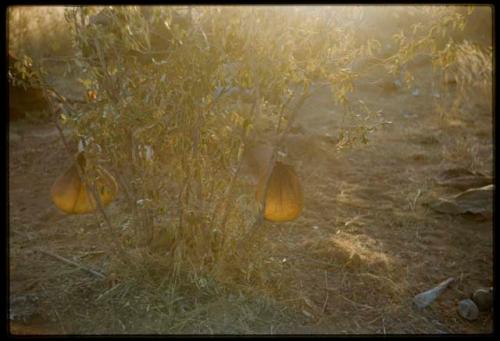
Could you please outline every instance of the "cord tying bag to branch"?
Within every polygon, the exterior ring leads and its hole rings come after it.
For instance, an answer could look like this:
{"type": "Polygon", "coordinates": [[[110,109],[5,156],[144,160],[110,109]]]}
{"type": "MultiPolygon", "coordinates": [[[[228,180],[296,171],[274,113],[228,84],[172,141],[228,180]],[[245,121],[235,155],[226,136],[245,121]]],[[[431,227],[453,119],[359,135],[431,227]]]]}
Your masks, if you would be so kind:
{"type": "MultiPolygon", "coordinates": [[[[292,166],[284,164],[280,162],[276,162],[275,166],[272,171],[269,181],[268,189],[265,202],[264,218],[269,221],[280,222],[290,221],[295,219],[300,216],[303,208],[303,191],[298,177],[292,167],[292,166]]],[[[258,184],[256,195],[257,200],[260,202],[265,190],[265,176],[262,176],[258,184]]]]}
{"type": "MultiPolygon", "coordinates": [[[[90,189],[86,186],[78,174],[77,165],[73,164],[63,175],[59,177],[53,185],[51,191],[51,196],[55,206],[64,212],[70,214],[80,214],[89,213],[95,211],[97,207],[95,200],[90,189]]],[[[101,167],[97,166],[96,169],[97,173],[96,188],[102,204],[105,208],[114,198],[119,190],[116,181],[110,173],[101,167]]],[[[85,166],[85,160],[83,153],[79,153],[77,159],[81,169],[84,170],[85,166]]]]}

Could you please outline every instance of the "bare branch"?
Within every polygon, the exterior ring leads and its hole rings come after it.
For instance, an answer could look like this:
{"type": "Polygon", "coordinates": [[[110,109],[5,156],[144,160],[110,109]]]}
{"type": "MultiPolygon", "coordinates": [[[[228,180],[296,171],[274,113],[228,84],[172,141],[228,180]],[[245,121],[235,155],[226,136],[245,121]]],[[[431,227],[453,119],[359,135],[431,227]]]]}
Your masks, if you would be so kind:
{"type": "Polygon", "coordinates": [[[81,264],[75,262],[63,257],[48,251],[39,248],[35,248],[35,251],[39,252],[52,257],[67,264],[71,265],[80,269],[92,275],[101,279],[105,279],[106,277],[105,275],[100,272],[91,269],[81,264]]]}

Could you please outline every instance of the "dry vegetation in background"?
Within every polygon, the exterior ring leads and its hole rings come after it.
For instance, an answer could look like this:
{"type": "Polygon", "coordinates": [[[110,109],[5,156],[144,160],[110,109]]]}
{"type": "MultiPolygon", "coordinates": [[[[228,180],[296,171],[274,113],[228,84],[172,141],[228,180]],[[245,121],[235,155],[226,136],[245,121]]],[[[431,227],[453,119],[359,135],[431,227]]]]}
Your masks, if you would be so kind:
{"type": "MultiPolygon", "coordinates": [[[[97,90],[98,102],[77,103],[64,113],[32,113],[27,120],[9,123],[9,227],[10,305],[21,318],[10,326],[13,332],[43,334],[290,334],[491,333],[493,313],[482,314],[476,322],[465,321],[456,313],[456,303],[480,286],[493,286],[492,222],[434,213],[426,203],[439,196],[455,194],[453,189],[437,187],[434,178],[445,169],[460,167],[492,176],[492,62],[491,9],[487,7],[401,7],[349,6],[327,11],[323,8],[305,7],[287,12],[272,8],[256,23],[255,7],[199,8],[198,26],[207,31],[172,28],[174,45],[169,55],[144,63],[137,56],[148,50],[147,29],[139,8],[120,8],[113,22],[124,39],[117,44],[109,30],[80,24],[103,7],[88,7],[85,13],[54,7],[15,7],[9,9],[9,50],[17,56],[28,55],[46,83],[70,101],[84,99],[87,90],[97,90]],[[247,146],[274,147],[304,89],[310,92],[276,157],[294,165],[304,187],[305,211],[296,221],[285,223],[264,222],[251,241],[243,244],[259,210],[255,202],[255,172],[267,149],[251,160],[247,146]],[[86,138],[89,160],[106,166],[120,181],[120,195],[105,211],[110,224],[99,213],[77,216],[62,215],[51,203],[49,193],[54,180],[73,163],[52,123],[57,119],[75,150],[79,138],[86,138]],[[414,295],[453,275],[458,282],[430,307],[420,311],[411,304],[414,295]],[[212,95],[222,87],[254,88],[247,103],[244,94],[212,95]],[[99,272],[97,276],[57,259],[54,254],[99,272]],[[288,103],[289,90],[296,90],[296,97],[288,103]],[[153,150],[153,159],[146,157],[145,146],[153,150]],[[130,58],[129,50],[142,51],[130,58]],[[205,40],[213,49],[203,49],[205,40]],[[234,70],[237,59],[241,69],[234,70]]],[[[155,20],[171,20],[181,8],[157,9],[155,20]]]]}

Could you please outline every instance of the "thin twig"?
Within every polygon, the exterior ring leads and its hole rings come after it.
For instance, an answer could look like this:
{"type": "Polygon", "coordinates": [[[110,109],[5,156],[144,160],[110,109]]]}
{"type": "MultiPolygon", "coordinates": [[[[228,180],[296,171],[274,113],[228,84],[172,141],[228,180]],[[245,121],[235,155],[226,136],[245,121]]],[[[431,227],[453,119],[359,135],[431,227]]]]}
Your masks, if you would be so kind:
{"type": "Polygon", "coordinates": [[[98,296],[95,301],[96,302],[100,300],[104,297],[108,295],[108,294],[116,289],[122,285],[122,283],[119,283],[117,284],[111,288],[107,290],[98,296]]]}
{"type": "Polygon", "coordinates": [[[323,305],[322,312],[324,314],[326,310],[327,305],[329,297],[329,293],[327,289],[328,287],[328,273],[325,269],[324,274],[325,272],[325,287],[326,297],[323,305]]]}
{"type": "Polygon", "coordinates": [[[63,322],[62,321],[62,320],[57,310],[58,309],[53,309],[54,313],[55,313],[62,330],[64,334],[67,334],[67,332],[63,322]]]}
{"type": "MultiPolygon", "coordinates": [[[[222,89],[221,93],[217,96],[200,111],[196,119],[193,134],[193,142],[191,150],[191,160],[196,160],[198,156],[199,132],[202,122],[204,112],[209,112],[212,108],[215,103],[229,90],[227,89],[222,89]]],[[[182,228],[184,220],[184,207],[187,207],[189,200],[190,184],[193,172],[192,167],[188,167],[181,189],[178,196],[179,216],[179,228],[182,234],[182,228]]],[[[200,192],[201,190],[201,177],[198,177],[200,192]]],[[[197,199],[201,200],[201,196],[197,199]]],[[[198,196],[201,195],[199,191],[198,196]]],[[[200,172],[197,173],[201,176],[200,172]]],[[[187,164],[187,160],[184,162],[187,164]]]]}
{"type": "Polygon", "coordinates": [[[417,193],[412,203],[412,210],[415,210],[416,204],[417,201],[421,194],[421,190],[419,188],[417,192],[417,193]]]}
{"type": "Polygon", "coordinates": [[[108,71],[108,68],[104,58],[103,53],[98,40],[97,39],[93,39],[94,46],[96,49],[98,56],[99,60],[104,71],[104,79],[106,83],[104,88],[109,97],[115,102],[113,103],[119,103],[118,98],[117,98],[115,93],[115,89],[113,85],[114,83],[112,78],[108,71]]]}
{"type": "Polygon", "coordinates": [[[99,272],[82,265],[63,257],[55,254],[48,251],[37,248],[33,249],[36,251],[52,257],[65,263],[76,267],[99,278],[101,279],[105,279],[106,277],[105,275],[99,272]]]}
{"type": "Polygon", "coordinates": [[[364,304],[363,304],[353,301],[342,295],[339,295],[348,302],[354,305],[358,306],[371,310],[375,310],[375,308],[371,306],[364,304]]]}
{"type": "Polygon", "coordinates": [[[33,239],[29,234],[29,232],[21,232],[16,230],[12,230],[11,228],[11,232],[15,233],[23,237],[29,239],[27,240],[32,241],[33,239]]]}
{"type": "Polygon", "coordinates": [[[383,315],[380,315],[378,316],[374,319],[368,322],[366,322],[367,325],[371,325],[372,324],[376,321],[383,317],[383,315]]]}
{"type": "Polygon", "coordinates": [[[322,309],[322,313],[324,314],[326,310],[326,308],[328,303],[329,295],[328,291],[326,292],[326,296],[322,309]]]}
{"type": "MultiPolygon", "coordinates": [[[[239,161],[236,169],[232,176],[228,185],[225,192],[224,196],[226,199],[224,204],[225,210],[221,224],[222,235],[224,239],[224,232],[225,226],[230,212],[233,206],[233,202],[231,199],[233,194],[234,186],[235,181],[238,177],[242,168],[243,162],[242,156],[239,161]]],[[[244,130],[242,136],[241,142],[239,147],[246,145],[248,135],[246,130],[244,130]]],[[[249,114],[250,118],[253,119],[257,101],[254,101],[249,114]]]]}
{"type": "Polygon", "coordinates": [[[105,251],[91,251],[83,253],[80,257],[92,256],[93,255],[105,254],[105,251]]]}

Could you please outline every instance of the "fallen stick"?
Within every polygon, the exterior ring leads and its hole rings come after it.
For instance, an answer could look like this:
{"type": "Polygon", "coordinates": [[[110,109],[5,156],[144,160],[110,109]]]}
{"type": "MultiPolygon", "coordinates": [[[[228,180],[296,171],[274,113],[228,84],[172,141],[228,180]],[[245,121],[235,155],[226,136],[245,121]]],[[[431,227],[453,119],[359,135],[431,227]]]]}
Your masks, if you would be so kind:
{"type": "Polygon", "coordinates": [[[371,310],[375,310],[375,308],[366,304],[356,302],[342,295],[339,296],[341,297],[348,302],[356,306],[358,306],[367,309],[371,310]]]}
{"type": "Polygon", "coordinates": [[[12,230],[10,231],[21,236],[29,240],[30,241],[34,240],[33,239],[29,234],[29,232],[21,232],[16,230],[12,230]]]}
{"type": "Polygon", "coordinates": [[[58,255],[52,253],[38,248],[34,248],[36,249],[34,250],[44,254],[52,257],[65,263],[76,267],[84,271],[102,279],[105,279],[106,277],[105,275],[101,273],[84,266],[75,262],[58,255]]]}
{"type": "Polygon", "coordinates": [[[102,293],[102,294],[99,295],[95,301],[96,302],[98,301],[120,286],[122,285],[120,284],[118,284],[116,285],[102,293]]]}
{"type": "Polygon", "coordinates": [[[80,258],[89,256],[94,255],[104,254],[107,252],[103,251],[89,251],[84,253],[79,256],[80,258]]]}

